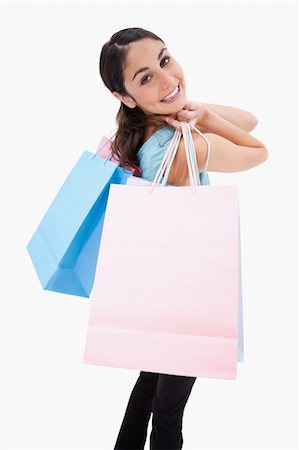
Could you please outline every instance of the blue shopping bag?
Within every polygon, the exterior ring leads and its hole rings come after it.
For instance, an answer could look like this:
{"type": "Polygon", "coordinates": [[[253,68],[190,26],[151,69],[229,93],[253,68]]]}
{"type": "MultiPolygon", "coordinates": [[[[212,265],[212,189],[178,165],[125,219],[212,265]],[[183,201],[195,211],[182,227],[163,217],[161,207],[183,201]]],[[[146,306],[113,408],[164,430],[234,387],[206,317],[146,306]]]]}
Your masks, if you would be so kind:
{"type": "Polygon", "coordinates": [[[61,187],[36,230],[26,247],[28,251],[42,286],[46,290],[70,294],[88,298],[92,290],[100,245],[102,230],[110,184],[125,184],[128,176],[132,175],[132,172],[121,167],[116,163],[88,151],[84,151],[61,187]]]}

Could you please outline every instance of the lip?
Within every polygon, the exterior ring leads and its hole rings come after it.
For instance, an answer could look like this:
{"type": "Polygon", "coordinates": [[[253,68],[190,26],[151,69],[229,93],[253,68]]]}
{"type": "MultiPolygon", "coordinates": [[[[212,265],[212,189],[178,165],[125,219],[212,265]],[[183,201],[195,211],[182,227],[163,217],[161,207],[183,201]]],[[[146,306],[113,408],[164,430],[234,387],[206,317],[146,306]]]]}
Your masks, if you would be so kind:
{"type": "MultiPolygon", "coordinates": [[[[178,86],[178,91],[171,99],[167,100],[168,101],[162,99],[161,102],[167,104],[175,102],[180,95],[181,93],[181,87],[180,83],[170,92],[173,92],[178,86]]],[[[166,95],[165,97],[167,97],[166,95]]]]}

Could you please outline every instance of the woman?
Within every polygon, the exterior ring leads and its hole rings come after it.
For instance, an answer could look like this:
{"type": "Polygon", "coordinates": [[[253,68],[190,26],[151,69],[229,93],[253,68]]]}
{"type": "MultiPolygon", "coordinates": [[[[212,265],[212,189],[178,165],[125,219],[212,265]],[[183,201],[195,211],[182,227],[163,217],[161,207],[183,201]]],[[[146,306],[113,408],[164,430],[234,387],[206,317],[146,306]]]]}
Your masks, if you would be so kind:
{"type": "MultiPolygon", "coordinates": [[[[119,158],[121,167],[135,167],[135,174],[149,180],[153,180],[176,128],[180,129],[180,121],[188,121],[203,132],[210,142],[211,148],[208,170],[222,172],[238,172],[257,166],[267,159],[268,153],[264,145],[248,133],[255,125],[257,121],[252,114],[235,108],[204,104],[187,100],[186,87],[183,70],[167,48],[163,40],[151,32],[140,28],[128,28],[115,33],[102,49],[100,59],[100,73],[105,85],[121,103],[117,116],[118,130],[111,150],[119,158]]],[[[192,377],[153,373],[141,371],[131,394],[114,449],[143,449],[146,441],[148,422],[153,411],[152,430],[150,436],[150,449],[181,449],[183,444],[182,427],[183,412],[196,378],[192,377]]],[[[190,185],[183,139],[181,140],[169,174],[168,183],[177,186],[190,185]]],[[[206,143],[199,134],[194,133],[193,138],[195,145],[198,166],[201,175],[207,155],[206,143]]]]}

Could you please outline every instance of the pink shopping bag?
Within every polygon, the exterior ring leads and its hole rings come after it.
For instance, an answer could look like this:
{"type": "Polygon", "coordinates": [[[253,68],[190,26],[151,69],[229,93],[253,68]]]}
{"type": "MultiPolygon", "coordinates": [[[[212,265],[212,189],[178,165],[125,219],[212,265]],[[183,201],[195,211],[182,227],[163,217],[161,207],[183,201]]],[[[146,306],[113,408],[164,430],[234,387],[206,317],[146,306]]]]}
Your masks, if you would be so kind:
{"type": "MultiPolygon", "coordinates": [[[[169,186],[157,185],[166,166],[168,175],[182,132],[176,131],[151,187],[142,185],[121,185],[111,184],[102,236],[99,258],[101,263],[96,270],[84,355],[84,363],[178,375],[228,379],[236,379],[238,326],[239,252],[238,191],[237,186],[221,186],[199,185],[195,153],[189,125],[184,123],[183,132],[191,186],[169,186]]],[[[207,168],[210,149],[208,144],[207,168]]]]}
{"type": "MultiPolygon", "coordinates": [[[[116,133],[114,133],[112,137],[108,138],[104,135],[99,143],[97,151],[97,155],[103,158],[109,159],[111,161],[119,165],[119,159],[115,156],[112,155],[112,142],[111,138],[113,137],[114,137],[116,133]]],[[[137,173],[133,167],[129,166],[125,169],[133,173],[137,173]]],[[[140,168],[140,173],[142,173],[141,169],[140,168]]]]}

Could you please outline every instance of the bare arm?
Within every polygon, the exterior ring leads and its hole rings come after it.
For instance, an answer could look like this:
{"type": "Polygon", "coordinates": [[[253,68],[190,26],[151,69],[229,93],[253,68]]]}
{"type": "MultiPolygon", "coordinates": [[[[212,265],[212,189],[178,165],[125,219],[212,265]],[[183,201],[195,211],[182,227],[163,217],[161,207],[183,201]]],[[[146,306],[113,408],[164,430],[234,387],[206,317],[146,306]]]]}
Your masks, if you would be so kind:
{"type": "MultiPolygon", "coordinates": [[[[257,118],[253,114],[248,111],[235,107],[223,105],[214,104],[206,103],[201,103],[216,113],[224,119],[239,127],[248,132],[255,128],[258,122],[257,118]]],[[[207,131],[212,131],[210,130],[204,130],[207,131]]]]}
{"type": "Polygon", "coordinates": [[[204,115],[198,124],[206,129],[211,133],[213,133],[223,137],[228,140],[237,145],[249,147],[263,148],[266,149],[263,143],[251,135],[246,131],[238,126],[227,120],[222,117],[208,107],[206,107],[206,111],[204,115]]]}
{"type": "MultiPolygon", "coordinates": [[[[189,102],[184,109],[177,114],[177,119],[167,116],[167,123],[181,130],[181,121],[187,121],[191,124],[194,123],[197,129],[205,129],[210,130],[204,134],[209,141],[211,149],[207,169],[208,171],[223,172],[240,172],[257,166],[265,161],[268,157],[268,151],[264,144],[237,125],[223,118],[207,106],[196,102],[189,102]]],[[[190,185],[185,147],[183,138],[182,137],[169,174],[168,182],[174,185],[181,186],[190,185]]],[[[193,136],[195,146],[198,168],[200,172],[204,170],[207,158],[207,147],[206,143],[201,136],[194,131],[193,136]]]]}
{"type": "MultiPolygon", "coordinates": [[[[268,157],[268,151],[264,144],[260,141],[241,128],[225,119],[212,110],[205,106],[199,119],[195,124],[196,128],[203,128],[211,130],[204,134],[209,141],[211,150],[207,167],[207,171],[222,172],[226,173],[233,172],[241,172],[257,166],[265,161],[268,157]]],[[[185,186],[190,185],[188,166],[186,158],[186,152],[183,138],[182,137],[168,177],[168,183],[178,186],[185,186]]],[[[206,143],[200,135],[195,132],[192,132],[195,147],[198,169],[203,172],[207,158],[207,147],[206,143]]]]}

